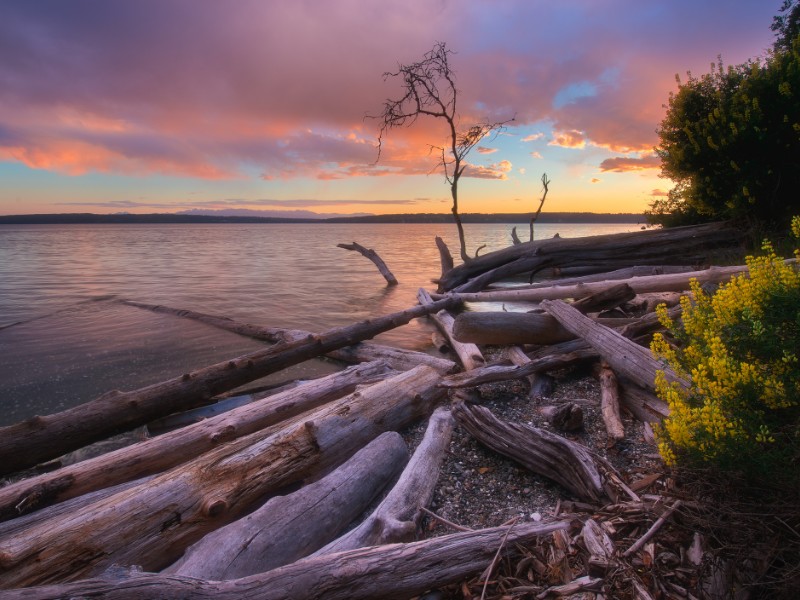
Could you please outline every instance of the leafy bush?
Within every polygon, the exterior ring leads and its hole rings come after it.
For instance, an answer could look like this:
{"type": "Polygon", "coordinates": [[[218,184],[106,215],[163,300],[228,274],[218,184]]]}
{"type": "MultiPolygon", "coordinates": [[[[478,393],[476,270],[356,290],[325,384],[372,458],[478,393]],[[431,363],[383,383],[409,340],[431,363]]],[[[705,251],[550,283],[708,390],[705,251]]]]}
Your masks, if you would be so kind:
{"type": "MultiPolygon", "coordinates": [[[[800,273],[795,265],[778,257],[769,242],[764,242],[764,255],[746,258],[750,273],[735,276],[709,297],[695,279],[692,283],[692,299],[685,295],[681,300],[683,312],[681,323],[672,322],[663,306],[659,307],[659,318],[677,343],[672,345],[665,336],[657,334],[650,347],[654,354],[691,382],[689,389],[667,382],[662,372],[656,379],[657,394],[669,404],[671,413],[659,430],[659,450],[669,464],[714,466],[741,473],[752,481],[775,482],[790,477],[800,482],[800,364],[800,273]]],[[[800,239],[800,216],[792,219],[792,231],[800,239]]],[[[800,259],[800,251],[794,250],[795,257],[800,259]]]]}

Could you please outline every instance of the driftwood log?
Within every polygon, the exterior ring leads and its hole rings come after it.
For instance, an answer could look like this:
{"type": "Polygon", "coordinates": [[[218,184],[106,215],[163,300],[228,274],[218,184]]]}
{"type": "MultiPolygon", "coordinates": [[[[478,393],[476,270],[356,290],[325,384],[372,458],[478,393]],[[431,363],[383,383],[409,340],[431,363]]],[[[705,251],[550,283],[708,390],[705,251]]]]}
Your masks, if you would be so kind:
{"type": "Polygon", "coordinates": [[[0,489],[0,520],[8,519],[92,491],[169,469],[229,441],[260,430],[320,406],[353,391],[360,384],[374,382],[390,373],[384,363],[364,363],[316,380],[274,396],[243,406],[221,415],[79,463],[10,484],[0,489]]]}
{"type": "Polygon", "coordinates": [[[352,251],[356,251],[373,262],[389,286],[399,285],[397,279],[380,256],[372,249],[368,249],[361,245],[355,242],[351,244],[345,244],[343,243],[337,244],[337,247],[352,251]]]}
{"type": "Polygon", "coordinates": [[[189,598],[223,600],[285,600],[289,598],[324,598],[328,600],[405,600],[434,588],[457,582],[484,569],[502,546],[506,555],[512,555],[517,546],[531,543],[541,537],[569,527],[569,521],[557,521],[552,523],[528,523],[447,535],[414,543],[385,545],[302,559],[286,566],[246,578],[226,581],[210,581],[178,576],[132,573],[115,578],[95,579],[60,585],[4,591],[4,600],[50,600],[85,597],[101,597],[107,600],[161,600],[176,598],[189,598]]]}
{"type": "Polygon", "coordinates": [[[354,529],[316,552],[316,554],[325,554],[362,547],[400,542],[408,542],[416,539],[423,508],[428,506],[432,498],[439,474],[440,465],[448,450],[454,425],[454,421],[450,411],[444,408],[438,408],[431,417],[424,437],[398,481],[386,497],[369,517],[354,529]]]}
{"type": "MultiPolygon", "coordinates": [[[[459,341],[454,334],[454,318],[445,308],[437,311],[431,311],[430,316],[444,336],[447,338],[451,349],[456,353],[464,369],[468,371],[485,364],[485,360],[479,348],[474,344],[459,341]]],[[[429,293],[425,289],[419,288],[417,296],[421,306],[429,306],[434,302],[431,298],[429,293]]]]}
{"type": "Polygon", "coordinates": [[[611,368],[606,361],[601,361],[601,363],[598,374],[601,396],[601,410],[602,416],[610,441],[614,443],[624,439],[625,435],[624,427],[620,416],[619,399],[619,388],[616,376],[611,368]]]}
{"type": "MultiPolygon", "coordinates": [[[[520,291],[519,290],[544,288],[556,285],[573,285],[583,283],[617,280],[625,280],[635,277],[673,273],[683,273],[697,270],[693,267],[676,265],[655,265],[651,266],[635,266],[609,271],[603,267],[590,267],[591,274],[567,276],[567,272],[580,270],[584,268],[562,269],[556,269],[557,273],[551,273],[554,278],[521,285],[510,285],[504,284],[496,289],[520,291]]],[[[491,284],[488,289],[495,289],[495,284],[491,284]]]]}
{"type": "Polygon", "coordinates": [[[521,424],[502,421],[498,419],[485,407],[465,404],[460,402],[454,405],[453,412],[459,424],[480,442],[491,449],[515,460],[532,471],[555,481],[582,499],[590,501],[598,501],[606,497],[601,473],[593,457],[585,447],[542,429],[521,424]]]}
{"type": "MultiPolygon", "coordinates": [[[[455,369],[455,363],[420,352],[369,342],[360,342],[329,352],[324,356],[349,363],[366,362],[376,360],[384,360],[393,368],[400,371],[411,369],[421,364],[427,365],[443,373],[448,373],[455,369]]],[[[225,317],[160,305],[149,304],[127,300],[120,300],[122,304],[159,313],[169,314],[198,321],[208,325],[247,337],[274,343],[289,342],[316,334],[302,330],[266,327],[241,322],[225,317]]]]}
{"type": "Polygon", "coordinates": [[[0,541],[0,585],[9,588],[72,580],[98,575],[112,564],[139,565],[145,570],[154,571],[166,567],[177,559],[187,547],[209,532],[241,516],[267,495],[299,480],[315,470],[336,466],[383,431],[399,429],[430,413],[442,395],[435,385],[440,375],[431,369],[422,366],[352,394],[318,410],[299,423],[267,437],[260,432],[235,440],[156,477],[151,481],[87,506],[77,514],[46,522],[0,541]]]}
{"type": "Polygon", "coordinates": [[[688,387],[687,382],[667,366],[656,360],[649,351],[628,339],[618,332],[595,322],[560,300],[542,302],[542,307],[556,318],[567,329],[590,344],[608,363],[614,371],[646,389],[653,389],[657,371],[663,371],[668,381],[673,381],[688,387]]]}
{"type": "Polygon", "coordinates": [[[27,468],[123,430],[131,429],[161,416],[206,402],[215,395],[333,350],[344,347],[407,323],[412,319],[458,305],[458,301],[449,299],[415,307],[396,313],[371,319],[321,334],[264,349],[185,374],[165,382],[129,392],[110,392],[94,400],[48,416],[37,416],[17,424],[0,428],[0,475],[27,468]]]}
{"type": "Polygon", "coordinates": [[[736,229],[725,223],[713,223],[704,225],[567,239],[550,239],[523,243],[476,258],[451,270],[440,279],[439,291],[477,292],[494,282],[523,273],[535,273],[544,268],[569,265],[576,263],[583,265],[607,265],[612,261],[626,262],[616,267],[655,264],[691,264],[704,262],[712,249],[739,247],[741,243],[741,236],[736,229]]]}
{"type": "Polygon", "coordinates": [[[360,450],[344,464],[323,478],[288,495],[275,497],[253,513],[207,535],[189,548],[181,559],[162,572],[179,575],[216,580],[235,579],[267,571],[288,564],[308,555],[336,537],[349,523],[359,515],[385,486],[398,474],[408,459],[408,450],[400,435],[395,432],[385,432],[360,450]]]}

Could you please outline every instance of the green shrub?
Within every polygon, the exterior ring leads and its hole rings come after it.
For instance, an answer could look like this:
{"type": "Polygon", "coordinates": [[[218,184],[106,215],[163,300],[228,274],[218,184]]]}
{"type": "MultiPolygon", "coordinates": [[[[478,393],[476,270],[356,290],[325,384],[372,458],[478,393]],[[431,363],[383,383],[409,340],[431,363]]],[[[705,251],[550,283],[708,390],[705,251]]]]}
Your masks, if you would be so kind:
{"type": "MultiPolygon", "coordinates": [[[[659,450],[668,464],[716,466],[762,482],[776,482],[787,477],[800,482],[800,363],[800,274],[796,265],[778,258],[770,243],[764,242],[764,255],[747,258],[749,272],[732,278],[711,296],[704,293],[696,281],[692,282],[692,299],[686,296],[681,299],[683,314],[679,325],[670,320],[664,307],[659,307],[660,319],[675,339],[675,346],[658,333],[650,346],[654,354],[691,381],[688,389],[667,381],[661,372],[656,381],[657,394],[669,404],[671,413],[659,429],[659,450]]],[[[800,217],[795,217],[791,224],[795,237],[800,239],[800,217]]],[[[800,251],[795,250],[795,257],[800,259],[800,251]]]]}

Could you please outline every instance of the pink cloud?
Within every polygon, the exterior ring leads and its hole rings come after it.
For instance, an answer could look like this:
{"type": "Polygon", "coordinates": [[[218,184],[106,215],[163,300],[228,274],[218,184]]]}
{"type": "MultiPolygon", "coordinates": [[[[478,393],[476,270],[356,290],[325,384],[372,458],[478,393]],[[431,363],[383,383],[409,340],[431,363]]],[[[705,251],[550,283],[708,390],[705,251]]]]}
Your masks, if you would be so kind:
{"type": "Polygon", "coordinates": [[[483,154],[490,154],[495,153],[499,150],[496,148],[491,148],[480,146],[475,149],[478,153],[483,154]]]}
{"type": "Polygon", "coordinates": [[[554,131],[554,138],[547,144],[553,146],[558,146],[568,148],[574,148],[578,149],[586,147],[586,140],[583,133],[575,130],[569,131],[554,131]]]}
{"type": "Polygon", "coordinates": [[[625,172],[652,169],[660,169],[661,165],[660,158],[654,154],[644,156],[640,158],[628,157],[615,157],[604,160],[600,165],[600,170],[604,172],[625,172]]]}

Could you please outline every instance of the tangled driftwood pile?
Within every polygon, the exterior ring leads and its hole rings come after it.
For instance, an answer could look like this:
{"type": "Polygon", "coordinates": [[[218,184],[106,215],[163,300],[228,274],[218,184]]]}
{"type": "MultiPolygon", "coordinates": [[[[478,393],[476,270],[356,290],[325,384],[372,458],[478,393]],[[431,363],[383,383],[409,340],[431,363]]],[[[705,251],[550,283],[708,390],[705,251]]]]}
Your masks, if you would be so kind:
{"type": "MultiPolygon", "coordinates": [[[[234,597],[239,598],[378,598],[445,597],[437,588],[458,583],[463,597],[543,598],[584,593],[619,598],[713,595],[714,583],[698,576],[704,552],[698,537],[677,537],[670,543],[652,541],[682,502],[653,487],[660,474],[629,481],[593,451],[553,431],[499,419],[466,392],[484,383],[525,378],[535,387],[537,375],[587,360],[601,360],[602,413],[610,445],[624,438],[619,406],[648,423],[666,416],[668,407],[651,393],[656,369],[663,369],[640,343],[658,326],[651,309],[669,293],[685,290],[691,277],[714,283],[740,268],[693,270],[706,264],[711,252],[738,247],[738,234],[722,224],[688,228],[519,244],[443,272],[437,296],[420,289],[419,306],[320,334],[260,327],[194,312],[132,302],[127,304],[198,320],[274,343],[268,348],[188,373],[169,381],[130,392],[115,391],[72,409],[0,429],[0,472],[12,481],[0,489],[0,584],[7,598],[63,598],[101,595],[110,598],[234,597]],[[454,426],[462,427],[484,445],[561,484],[565,498],[548,521],[507,523],[425,539],[418,526],[435,489],[439,467],[454,426]],[[381,346],[362,341],[421,316],[433,317],[461,365],[439,357],[381,346]],[[302,361],[324,355],[356,365],[329,376],[281,390],[229,397],[231,390],[302,361]],[[61,456],[124,431],[136,431],[170,429],[134,444],[71,464],[61,456]],[[505,300],[538,302],[532,313],[453,313],[462,303],[505,300]],[[547,270],[582,274],[569,279],[484,291],[491,283],[547,270]],[[425,436],[412,455],[397,432],[422,419],[428,420],[425,436]],[[478,345],[504,345],[508,362],[488,365],[478,345]],[[389,493],[363,517],[387,487],[389,493]]],[[[581,407],[564,403],[545,407],[554,426],[581,427],[581,407]]]]}

